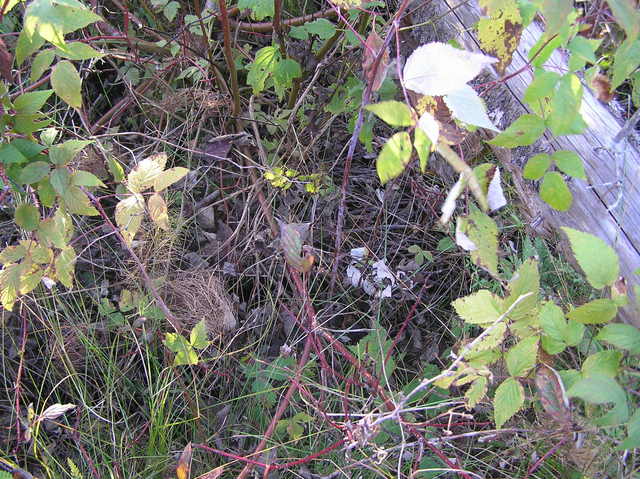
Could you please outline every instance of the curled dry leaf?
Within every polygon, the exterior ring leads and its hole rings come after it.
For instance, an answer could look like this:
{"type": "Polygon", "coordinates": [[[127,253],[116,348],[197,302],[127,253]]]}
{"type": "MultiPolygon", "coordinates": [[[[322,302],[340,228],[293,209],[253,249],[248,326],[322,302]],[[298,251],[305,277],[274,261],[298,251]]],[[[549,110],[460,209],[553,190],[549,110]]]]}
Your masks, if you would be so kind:
{"type": "Polygon", "coordinates": [[[390,61],[390,56],[386,47],[377,65],[376,60],[381,51],[384,47],[384,40],[373,30],[367,38],[364,52],[362,65],[365,81],[372,84],[372,91],[378,91],[380,88],[386,76],[390,61]]]}
{"type": "Polygon", "coordinates": [[[302,256],[303,242],[307,239],[309,228],[309,223],[285,223],[278,220],[280,228],[280,245],[283,250],[287,264],[299,272],[308,272],[311,268],[315,259],[313,255],[308,255],[302,256]]]}
{"type": "Polygon", "coordinates": [[[536,375],[535,382],[542,406],[546,413],[557,423],[563,427],[567,428],[571,426],[572,419],[568,400],[561,380],[556,371],[552,368],[543,364],[538,369],[536,375]]]}
{"type": "Polygon", "coordinates": [[[190,475],[192,455],[192,446],[189,442],[181,454],[176,469],[176,473],[177,479],[189,479],[190,475]]]}
{"type": "Polygon", "coordinates": [[[76,407],[76,405],[71,403],[65,404],[61,404],[57,403],[48,407],[43,413],[38,416],[34,422],[38,422],[44,420],[54,420],[76,407]]]}
{"type": "Polygon", "coordinates": [[[609,103],[613,98],[614,94],[611,90],[611,83],[608,77],[600,73],[595,74],[590,82],[590,86],[595,92],[598,99],[599,100],[605,103],[609,103]]]}

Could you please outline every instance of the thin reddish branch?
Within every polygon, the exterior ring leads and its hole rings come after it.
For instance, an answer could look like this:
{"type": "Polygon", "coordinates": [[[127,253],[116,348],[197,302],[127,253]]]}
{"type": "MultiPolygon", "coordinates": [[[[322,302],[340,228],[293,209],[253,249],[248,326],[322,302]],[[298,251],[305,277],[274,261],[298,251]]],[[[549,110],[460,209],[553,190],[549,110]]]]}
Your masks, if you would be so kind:
{"type": "MultiPolygon", "coordinates": [[[[294,18],[284,20],[281,22],[281,26],[289,27],[294,26],[298,26],[311,21],[321,18],[330,18],[335,16],[336,12],[332,9],[327,9],[315,13],[294,18]]],[[[256,22],[258,23],[230,20],[229,22],[232,27],[245,31],[260,33],[265,33],[273,31],[275,27],[274,22],[256,22]]]]}

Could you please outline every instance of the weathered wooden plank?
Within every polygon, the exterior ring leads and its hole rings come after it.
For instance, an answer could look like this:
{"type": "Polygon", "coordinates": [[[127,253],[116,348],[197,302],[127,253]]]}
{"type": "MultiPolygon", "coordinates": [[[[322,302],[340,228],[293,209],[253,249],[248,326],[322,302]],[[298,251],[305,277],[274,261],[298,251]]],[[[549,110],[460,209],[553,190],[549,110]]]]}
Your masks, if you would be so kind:
{"type": "MultiPolygon", "coordinates": [[[[624,155],[615,156],[607,149],[622,126],[622,121],[597,99],[586,87],[581,112],[588,126],[584,134],[557,138],[548,136],[533,146],[509,151],[496,148],[497,156],[516,178],[516,185],[524,202],[534,215],[540,215],[547,225],[557,230],[561,226],[569,226],[597,235],[614,247],[621,260],[621,272],[631,284],[640,284],[640,278],[632,272],[640,267],[640,153],[635,146],[626,141],[621,145],[624,155]],[[588,181],[572,180],[569,185],[574,197],[574,204],[568,212],[563,213],[554,211],[541,201],[533,191],[531,182],[523,182],[520,170],[528,158],[540,151],[571,150],[579,154],[584,162],[588,181]],[[624,194],[615,209],[610,208],[618,201],[619,189],[611,182],[618,182],[624,194]],[[625,161],[624,165],[615,162],[622,157],[625,161]]],[[[480,50],[473,32],[473,26],[481,16],[476,2],[463,0],[441,0],[430,3],[425,10],[416,12],[416,22],[434,22],[419,29],[420,43],[437,40],[442,41],[454,37],[469,50],[480,50]]],[[[490,91],[485,99],[497,125],[504,129],[516,118],[527,111],[526,106],[520,101],[533,75],[525,69],[523,73],[512,78],[490,91]]],[[[524,31],[521,42],[506,75],[526,68],[529,51],[542,34],[542,29],[535,22],[524,31]]],[[[549,68],[561,72],[567,70],[567,59],[565,54],[556,51],[547,64],[549,68]]],[[[623,320],[640,326],[640,319],[635,311],[628,308],[621,315],[623,320]]],[[[496,79],[495,75],[488,75],[482,81],[496,79]]]]}

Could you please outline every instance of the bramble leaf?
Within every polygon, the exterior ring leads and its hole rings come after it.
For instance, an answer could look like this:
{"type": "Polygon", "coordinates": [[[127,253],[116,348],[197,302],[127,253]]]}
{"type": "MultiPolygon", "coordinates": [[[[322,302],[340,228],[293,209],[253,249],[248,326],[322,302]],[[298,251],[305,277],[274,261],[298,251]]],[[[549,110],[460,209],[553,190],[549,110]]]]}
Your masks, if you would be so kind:
{"type": "Polygon", "coordinates": [[[551,165],[551,158],[546,154],[537,154],[529,159],[526,164],[523,171],[523,178],[531,180],[538,180],[543,177],[544,174],[548,169],[551,165]]]}
{"type": "Polygon", "coordinates": [[[496,390],[494,398],[494,417],[497,428],[501,428],[505,422],[521,409],[524,403],[524,389],[520,382],[514,378],[510,377],[500,384],[496,390]]]}
{"type": "Polygon", "coordinates": [[[545,123],[539,116],[531,114],[525,114],[521,116],[504,131],[488,142],[493,145],[508,148],[514,148],[520,146],[527,146],[533,144],[544,132],[546,128],[545,123]]]}
{"type": "Polygon", "coordinates": [[[53,89],[57,95],[69,105],[74,108],[82,108],[82,103],[81,88],[82,82],[78,73],[73,64],[66,60],[61,60],[53,68],[50,81],[53,89]]]}
{"type": "Polygon", "coordinates": [[[497,320],[503,312],[503,299],[487,290],[481,290],[469,295],[455,300],[452,304],[457,314],[469,324],[489,325],[497,320]]]}
{"type": "Polygon", "coordinates": [[[384,184],[402,174],[411,157],[412,145],[410,137],[408,133],[404,131],[395,134],[385,143],[376,161],[376,166],[377,172],[382,184],[384,184]]]}
{"type": "Polygon", "coordinates": [[[509,350],[506,355],[506,362],[509,373],[514,377],[524,377],[536,364],[538,350],[539,336],[530,336],[522,340],[510,349],[509,350]]]}
{"type": "Polygon", "coordinates": [[[565,211],[569,210],[572,204],[573,196],[560,173],[553,171],[546,173],[543,178],[539,193],[542,200],[558,211],[565,211]]]}
{"type": "Polygon", "coordinates": [[[372,112],[390,126],[402,127],[407,126],[412,126],[414,123],[411,110],[405,103],[393,100],[389,100],[373,104],[366,105],[366,109],[372,112]]]}
{"type": "Polygon", "coordinates": [[[568,237],[570,242],[573,253],[578,263],[584,272],[588,281],[594,288],[599,289],[612,285],[617,279],[619,275],[619,262],[618,257],[614,250],[606,243],[601,239],[593,235],[567,227],[562,227],[562,229],[568,237]]]}
{"type": "Polygon", "coordinates": [[[573,309],[567,313],[567,317],[582,324],[599,324],[609,322],[616,316],[618,308],[617,304],[613,300],[606,298],[593,300],[574,309],[573,309]]]}
{"type": "Polygon", "coordinates": [[[596,339],[606,342],[615,346],[615,347],[627,350],[633,354],[640,354],[640,330],[632,325],[615,323],[604,326],[600,331],[596,337],[596,339]]]}
{"type": "Polygon", "coordinates": [[[562,172],[570,176],[581,179],[586,180],[586,176],[582,160],[579,155],[572,151],[562,150],[553,153],[551,158],[562,172]]]}
{"type": "Polygon", "coordinates": [[[170,229],[169,225],[167,205],[161,195],[155,193],[150,196],[147,203],[150,217],[155,224],[160,228],[166,231],[170,229]]]}

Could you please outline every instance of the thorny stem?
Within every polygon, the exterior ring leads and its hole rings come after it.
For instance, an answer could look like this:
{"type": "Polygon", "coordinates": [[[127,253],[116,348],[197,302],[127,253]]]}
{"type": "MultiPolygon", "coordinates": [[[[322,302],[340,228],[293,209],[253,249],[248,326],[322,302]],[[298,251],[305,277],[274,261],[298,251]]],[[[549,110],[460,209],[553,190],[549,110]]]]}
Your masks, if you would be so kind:
{"type": "Polygon", "coordinates": [[[233,57],[232,48],[232,42],[230,28],[230,24],[226,4],[226,0],[219,0],[220,14],[220,19],[223,27],[224,53],[225,58],[231,79],[231,87],[233,99],[233,116],[236,117],[240,115],[240,97],[237,74],[233,57]]]}
{"type": "MultiPolygon", "coordinates": [[[[314,341],[314,334],[307,334],[302,354],[298,362],[294,378],[292,378],[291,383],[279,405],[262,439],[251,455],[254,456],[262,452],[275,430],[278,422],[288,407],[293,395],[298,389],[302,372],[309,359],[313,341],[314,341]]],[[[304,302],[305,310],[307,314],[307,327],[311,330],[315,329],[316,318],[315,313],[299,273],[289,266],[290,274],[298,290],[298,292],[304,302]]],[[[247,463],[236,479],[245,479],[252,469],[254,464],[247,463]]],[[[265,473],[266,477],[271,466],[267,466],[265,473]]]]}
{"type": "MultiPolygon", "coordinates": [[[[332,267],[330,286],[330,296],[333,294],[337,277],[337,271],[339,263],[339,256],[342,245],[342,237],[346,204],[346,192],[349,181],[351,164],[358,141],[364,118],[363,110],[369,102],[372,94],[373,83],[371,80],[364,91],[353,133],[351,137],[346,159],[345,161],[340,200],[338,209],[335,240],[334,248],[335,252],[335,256],[332,267]]],[[[398,26],[396,22],[392,22],[391,26],[383,44],[374,61],[371,68],[374,78],[380,66],[380,63],[390,43],[394,31],[398,26]]],[[[408,4],[408,0],[403,0],[395,16],[400,19],[408,4]]],[[[365,41],[362,48],[368,48],[365,41]]]]}

